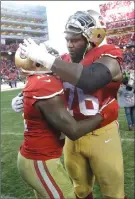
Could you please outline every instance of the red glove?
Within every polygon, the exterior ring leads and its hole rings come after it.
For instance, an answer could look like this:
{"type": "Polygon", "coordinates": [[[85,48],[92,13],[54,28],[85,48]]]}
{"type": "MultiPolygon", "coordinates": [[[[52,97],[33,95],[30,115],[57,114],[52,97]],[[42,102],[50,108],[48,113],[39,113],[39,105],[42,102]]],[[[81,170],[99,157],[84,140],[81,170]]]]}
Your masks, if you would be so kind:
{"type": "Polygon", "coordinates": [[[101,126],[104,126],[118,119],[118,115],[119,107],[116,99],[115,98],[111,99],[113,98],[108,98],[108,99],[104,101],[102,106],[99,111],[99,112],[102,116],[104,119],[102,123],[101,122],[101,126]]]}

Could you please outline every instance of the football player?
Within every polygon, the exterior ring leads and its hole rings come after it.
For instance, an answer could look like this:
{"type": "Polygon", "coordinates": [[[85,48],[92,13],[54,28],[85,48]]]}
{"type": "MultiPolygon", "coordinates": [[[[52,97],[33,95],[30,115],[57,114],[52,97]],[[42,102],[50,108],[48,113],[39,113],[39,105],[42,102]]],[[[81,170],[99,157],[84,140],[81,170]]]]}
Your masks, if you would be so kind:
{"type": "MultiPolygon", "coordinates": [[[[122,53],[120,49],[113,45],[100,45],[105,37],[105,27],[101,17],[98,13],[92,10],[85,12],[79,11],[69,18],[65,28],[66,37],[69,53],[62,56],[62,60],[57,59],[39,48],[32,39],[24,40],[24,44],[20,44],[20,50],[25,56],[38,63],[44,66],[41,70],[46,70],[46,68],[54,72],[65,82],[64,86],[66,90],[69,110],[74,117],[78,121],[82,119],[91,117],[97,113],[103,102],[105,100],[109,97],[116,98],[117,92],[120,85],[122,76],[121,71],[120,62],[122,59],[122,53]]],[[[93,179],[95,175],[105,199],[111,198],[112,199],[124,199],[124,180],[123,161],[120,138],[118,133],[117,116],[113,122],[109,121],[104,121],[94,132],[83,137],[76,141],[73,141],[67,137],[64,149],[65,164],[69,174],[73,181],[75,192],[78,198],[92,198],[93,179]]]]}
{"type": "MultiPolygon", "coordinates": [[[[108,118],[110,120],[111,115],[115,113],[118,106],[115,99],[111,99],[111,103],[109,98],[102,104],[102,108],[97,114],[90,118],[82,121],[76,121],[66,109],[67,105],[65,98],[64,93],[63,85],[60,79],[55,76],[51,73],[47,72],[43,72],[39,71],[41,66],[35,65],[35,72],[27,71],[28,76],[26,85],[23,91],[23,101],[24,105],[23,107],[24,111],[23,115],[24,119],[24,141],[20,148],[18,156],[18,168],[21,175],[25,182],[33,188],[37,199],[43,199],[68,199],[75,198],[74,190],[70,179],[62,164],[61,165],[60,160],[64,143],[64,138],[63,133],[71,140],[75,140],[92,131],[101,123],[108,118]]],[[[23,58],[23,62],[31,63],[28,60],[23,58]]],[[[33,62],[32,66],[35,64],[33,62]]],[[[24,67],[26,66],[24,63],[24,67]]]]}

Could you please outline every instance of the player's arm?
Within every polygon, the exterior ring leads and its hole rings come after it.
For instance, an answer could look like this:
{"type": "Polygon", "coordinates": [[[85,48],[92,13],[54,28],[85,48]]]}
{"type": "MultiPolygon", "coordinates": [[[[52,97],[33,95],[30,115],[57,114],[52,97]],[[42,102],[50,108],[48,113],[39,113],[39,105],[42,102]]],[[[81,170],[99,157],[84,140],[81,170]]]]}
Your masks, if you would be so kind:
{"type": "Polygon", "coordinates": [[[47,120],[53,127],[62,132],[69,138],[72,140],[75,140],[94,130],[103,120],[103,116],[100,115],[102,114],[97,114],[89,119],[77,122],[70,114],[66,109],[63,101],[60,96],[56,96],[52,98],[47,100],[40,100],[35,103],[35,107],[40,111],[46,121],[47,120]]]}
{"type": "Polygon", "coordinates": [[[101,88],[112,81],[117,81],[121,79],[121,73],[120,66],[117,60],[108,56],[103,56],[95,62],[87,67],[77,63],[67,63],[61,60],[57,59],[56,58],[51,68],[51,70],[59,76],[60,76],[62,80],[70,83],[82,89],[82,90],[86,90],[91,92],[101,88]]]}
{"type": "Polygon", "coordinates": [[[104,86],[112,81],[116,81],[120,80],[121,76],[121,72],[119,64],[117,60],[109,56],[103,56],[95,62],[90,65],[86,67],[79,63],[68,63],[53,56],[48,53],[47,53],[45,49],[41,49],[41,47],[36,44],[32,39],[27,39],[29,40],[24,40],[25,45],[21,44],[20,45],[19,52],[23,53],[25,56],[38,63],[44,66],[45,67],[41,70],[51,70],[64,81],[68,82],[82,89],[82,90],[86,90],[91,92],[104,87],[104,86]]]}

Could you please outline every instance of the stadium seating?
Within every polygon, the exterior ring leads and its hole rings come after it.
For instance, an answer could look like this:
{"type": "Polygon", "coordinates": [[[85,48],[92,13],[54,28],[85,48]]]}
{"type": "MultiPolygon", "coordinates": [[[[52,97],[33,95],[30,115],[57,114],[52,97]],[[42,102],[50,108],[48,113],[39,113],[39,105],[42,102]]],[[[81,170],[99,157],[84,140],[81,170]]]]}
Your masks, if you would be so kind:
{"type": "MultiPolygon", "coordinates": [[[[134,26],[135,21],[134,6],[134,2],[132,1],[111,1],[100,5],[100,11],[106,23],[106,25],[108,32],[107,43],[116,45],[123,49],[123,47],[125,47],[135,39],[133,39],[132,26],[134,30],[134,26]],[[130,30],[129,32],[129,27],[131,27],[130,30]],[[111,34],[109,33],[111,30],[111,34]]],[[[128,49],[124,51],[123,52],[123,61],[122,65],[124,70],[134,69],[135,52],[132,51],[128,49]]]]}
{"type": "Polygon", "coordinates": [[[127,19],[125,20],[129,19],[133,19],[134,17],[134,2],[132,1],[111,1],[104,4],[101,4],[100,7],[100,11],[102,15],[106,21],[107,22],[122,21],[120,20],[127,19]],[[123,6],[124,8],[125,6],[126,10],[122,9],[123,6]]]}
{"type": "Polygon", "coordinates": [[[1,44],[1,52],[15,52],[17,50],[18,46],[18,44],[13,44],[15,43],[8,45],[1,44]]]}
{"type": "Polygon", "coordinates": [[[131,41],[132,33],[128,33],[130,34],[126,34],[120,35],[121,34],[118,35],[107,37],[107,43],[109,44],[113,44],[118,46],[121,47],[125,46],[131,41]]]}
{"type": "Polygon", "coordinates": [[[13,62],[14,61],[9,60],[4,57],[2,57],[1,60],[1,76],[2,74],[1,78],[5,81],[9,81],[11,77],[11,73],[12,74],[12,78],[16,80],[18,80],[19,76],[19,72],[15,66],[13,62]]]}
{"type": "Polygon", "coordinates": [[[123,54],[123,69],[126,70],[131,70],[129,69],[135,70],[134,59],[135,61],[135,49],[133,52],[132,48],[130,51],[130,49],[126,49],[123,54]]]}
{"type": "Polygon", "coordinates": [[[108,21],[106,24],[107,29],[117,29],[123,27],[127,27],[134,26],[135,20],[135,19],[128,19],[130,20],[125,20],[127,21],[123,20],[117,21],[109,23],[108,21]]]}

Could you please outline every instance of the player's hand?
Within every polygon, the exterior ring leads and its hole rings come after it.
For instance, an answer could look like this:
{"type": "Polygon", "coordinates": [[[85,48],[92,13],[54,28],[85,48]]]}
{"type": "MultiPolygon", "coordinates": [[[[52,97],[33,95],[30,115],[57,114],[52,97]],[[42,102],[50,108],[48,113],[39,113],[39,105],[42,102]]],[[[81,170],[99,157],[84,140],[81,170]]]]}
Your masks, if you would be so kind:
{"type": "Polygon", "coordinates": [[[56,58],[52,55],[48,53],[46,47],[44,43],[42,43],[39,45],[38,45],[30,38],[28,39],[24,39],[24,43],[23,44],[19,44],[19,49],[24,56],[30,59],[35,62],[40,64],[46,68],[44,69],[48,69],[50,70],[56,58]]]}
{"type": "Polygon", "coordinates": [[[117,120],[118,116],[118,112],[119,108],[117,100],[114,98],[113,99],[109,98],[106,100],[105,100],[101,108],[100,108],[99,112],[102,116],[104,120],[103,121],[101,124],[102,125],[106,125],[116,120],[117,120]]]}
{"type": "Polygon", "coordinates": [[[13,110],[18,113],[23,111],[23,96],[21,93],[19,94],[14,98],[12,100],[11,105],[13,110]]]}

